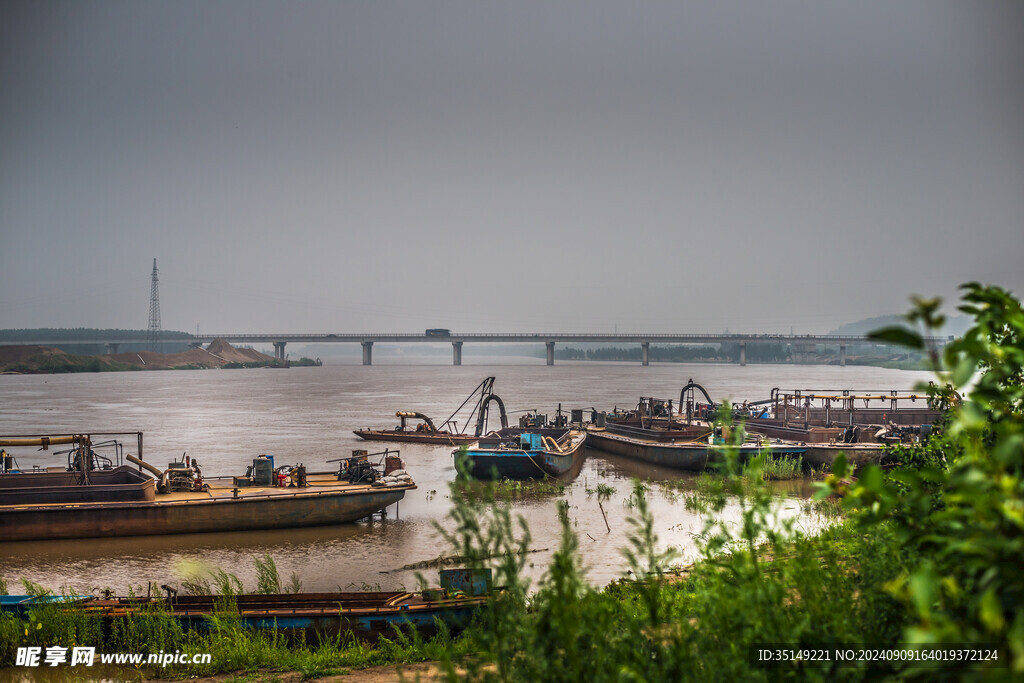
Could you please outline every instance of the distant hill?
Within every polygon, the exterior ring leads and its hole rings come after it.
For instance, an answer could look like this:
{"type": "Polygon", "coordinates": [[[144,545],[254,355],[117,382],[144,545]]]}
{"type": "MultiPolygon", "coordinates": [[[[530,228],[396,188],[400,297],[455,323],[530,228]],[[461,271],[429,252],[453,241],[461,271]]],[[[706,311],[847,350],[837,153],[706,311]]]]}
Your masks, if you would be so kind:
{"type": "MultiPolygon", "coordinates": [[[[877,316],[845,324],[828,332],[829,335],[865,335],[874,330],[885,327],[896,325],[909,325],[904,315],[893,314],[891,315],[877,316]]],[[[943,329],[939,330],[937,334],[960,336],[971,326],[971,320],[968,316],[957,314],[949,317],[943,329]]]]}

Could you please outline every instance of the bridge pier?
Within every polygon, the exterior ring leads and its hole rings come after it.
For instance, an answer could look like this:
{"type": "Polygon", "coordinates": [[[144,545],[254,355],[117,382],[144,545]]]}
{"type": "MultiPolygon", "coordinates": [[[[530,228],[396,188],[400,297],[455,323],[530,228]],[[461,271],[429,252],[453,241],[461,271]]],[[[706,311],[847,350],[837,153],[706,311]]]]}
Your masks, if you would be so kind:
{"type": "Polygon", "coordinates": [[[106,355],[113,355],[118,353],[119,343],[115,342],[109,342],[105,344],[106,355]]]}
{"type": "Polygon", "coordinates": [[[273,342],[275,353],[275,359],[284,361],[285,357],[285,347],[287,342],[280,341],[276,342],[273,342]]]}
{"type": "Polygon", "coordinates": [[[462,351],[463,341],[456,341],[452,342],[453,350],[453,366],[462,366],[462,351]]]}
{"type": "Polygon", "coordinates": [[[546,363],[549,367],[554,365],[554,355],[555,341],[549,341],[545,342],[546,350],[546,363]]]}
{"type": "Polygon", "coordinates": [[[372,347],[374,342],[370,341],[361,342],[362,350],[362,365],[367,366],[372,365],[372,347]]]}
{"type": "Polygon", "coordinates": [[[840,366],[846,366],[846,344],[840,344],[839,349],[839,362],[840,366]]]}
{"type": "Polygon", "coordinates": [[[746,342],[740,342],[739,347],[739,366],[746,366],[746,342]]]}
{"type": "Polygon", "coordinates": [[[649,349],[650,343],[645,341],[646,342],[641,342],[642,352],[642,366],[649,366],[649,349]]]}

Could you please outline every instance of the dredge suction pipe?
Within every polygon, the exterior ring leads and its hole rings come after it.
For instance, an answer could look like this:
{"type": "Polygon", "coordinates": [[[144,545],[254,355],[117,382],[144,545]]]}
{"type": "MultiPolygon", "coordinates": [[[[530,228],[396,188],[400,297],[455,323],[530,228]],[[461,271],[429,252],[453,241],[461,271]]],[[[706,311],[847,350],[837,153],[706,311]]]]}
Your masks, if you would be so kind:
{"type": "Polygon", "coordinates": [[[169,489],[169,476],[168,471],[161,471],[156,467],[130,454],[126,454],[125,459],[149,471],[157,478],[157,490],[161,493],[166,493],[169,489]]]}
{"type": "Polygon", "coordinates": [[[158,478],[163,478],[164,472],[156,467],[130,454],[126,454],[125,459],[149,471],[158,478]]]}

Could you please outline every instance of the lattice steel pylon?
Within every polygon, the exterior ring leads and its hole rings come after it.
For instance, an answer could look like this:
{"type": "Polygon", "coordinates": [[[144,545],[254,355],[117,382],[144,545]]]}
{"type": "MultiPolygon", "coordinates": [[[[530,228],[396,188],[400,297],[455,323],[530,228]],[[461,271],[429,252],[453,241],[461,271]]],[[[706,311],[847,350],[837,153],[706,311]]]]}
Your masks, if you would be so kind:
{"type": "Polygon", "coordinates": [[[156,261],[154,257],[151,283],[151,287],[148,330],[150,341],[156,343],[159,339],[161,328],[161,321],[159,297],[158,286],[158,271],[156,261]]]}

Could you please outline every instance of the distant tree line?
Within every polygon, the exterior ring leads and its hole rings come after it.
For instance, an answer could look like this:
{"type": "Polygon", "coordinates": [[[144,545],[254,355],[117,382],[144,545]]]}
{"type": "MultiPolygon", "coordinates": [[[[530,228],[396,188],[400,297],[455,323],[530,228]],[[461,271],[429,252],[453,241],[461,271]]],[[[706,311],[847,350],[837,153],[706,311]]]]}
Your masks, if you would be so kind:
{"type": "MultiPolygon", "coordinates": [[[[106,329],[86,328],[32,328],[30,329],[0,329],[0,341],[30,343],[45,339],[55,341],[46,345],[68,353],[86,356],[93,355],[101,355],[107,352],[105,342],[115,342],[126,339],[148,339],[149,330],[106,329]],[[61,339],[96,339],[96,344],[86,343],[60,344],[61,339]]],[[[159,332],[158,341],[154,344],[149,342],[130,344],[119,344],[118,353],[137,351],[156,351],[162,353],[175,353],[188,349],[192,335],[185,332],[167,330],[159,332]]]]}
{"type": "MultiPolygon", "coordinates": [[[[131,339],[148,338],[149,330],[78,328],[33,328],[31,329],[6,329],[0,330],[0,341],[34,341],[41,338],[58,339],[96,339],[102,341],[117,341],[121,339],[131,339]]],[[[186,339],[191,339],[193,335],[185,332],[165,330],[159,332],[159,339],[163,340],[186,339]]]]}
{"type": "MultiPolygon", "coordinates": [[[[740,353],[739,343],[724,343],[720,345],[689,346],[681,345],[659,346],[650,346],[648,356],[650,361],[659,362],[732,361],[738,362],[740,353]]],[[[642,350],[639,346],[623,348],[612,347],[593,349],[555,348],[555,358],[566,360],[635,361],[642,361],[642,350]]],[[[746,360],[751,361],[770,362],[785,361],[789,359],[789,353],[785,344],[746,344],[746,360]]]]}

